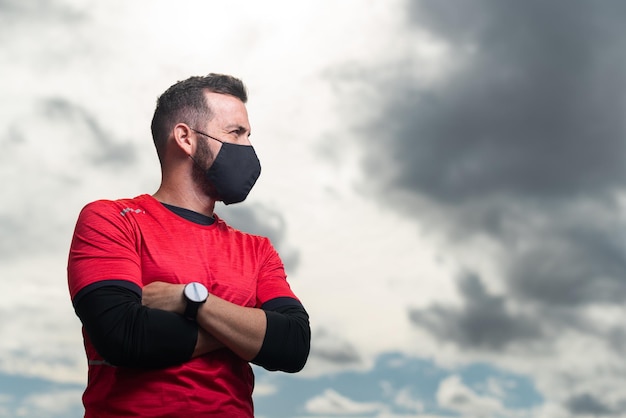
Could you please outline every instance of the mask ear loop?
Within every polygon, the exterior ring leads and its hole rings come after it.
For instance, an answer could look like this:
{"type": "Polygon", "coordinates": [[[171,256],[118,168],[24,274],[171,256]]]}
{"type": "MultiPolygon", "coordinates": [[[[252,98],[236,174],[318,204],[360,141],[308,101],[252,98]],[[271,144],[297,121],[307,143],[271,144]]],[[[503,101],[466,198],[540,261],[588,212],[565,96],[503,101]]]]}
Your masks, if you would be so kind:
{"type": "Polygon", "coordinates": [[[204,136],[208,137],[209,138],[219,142],[223,144],[226,142],[224,141],[219,139],[205,133],[201,131],[197,130],[193,128],[190,128],[192,131],[204,136]]]}
{"type": "MultiPolygon", "coordinates": [[[[223,145],[225,144],[225,141],[223,141],[219,139],[207,134],[203,132],[190,127],[191,130],[196,133],[202,135],[219,142],[223,145]]],[[[195,165],[201,168],[202,168],[195,160],[192,156],[193,155],[188,155],[190,159],[194,162],[195,165]]]]}

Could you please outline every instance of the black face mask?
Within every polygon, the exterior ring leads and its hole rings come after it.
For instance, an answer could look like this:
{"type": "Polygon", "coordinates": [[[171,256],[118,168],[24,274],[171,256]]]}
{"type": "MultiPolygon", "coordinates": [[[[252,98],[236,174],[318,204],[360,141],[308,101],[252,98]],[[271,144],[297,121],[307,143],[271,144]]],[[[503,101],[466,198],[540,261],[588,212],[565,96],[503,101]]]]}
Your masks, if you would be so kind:
{"type": "Polygon", "coordinates": [[[215,188],[218,200],[222,201],[227,205],[244,201],[258,178],[260,176],[261,168],[259,160],[252,146],[236,144],[225,142],[201,132],[195,130],[193,131],[222,143],[221,148],[210,167],[206,170],[205,175],[207,179],[215,188]]]}

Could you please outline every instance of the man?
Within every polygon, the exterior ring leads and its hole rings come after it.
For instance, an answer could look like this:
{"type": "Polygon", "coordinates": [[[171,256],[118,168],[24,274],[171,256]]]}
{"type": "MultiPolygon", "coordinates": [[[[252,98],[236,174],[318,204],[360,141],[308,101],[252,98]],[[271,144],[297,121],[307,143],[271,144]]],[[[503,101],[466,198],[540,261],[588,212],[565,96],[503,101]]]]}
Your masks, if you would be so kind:
{"type": "Polygon", "coordinates": [[[83,325],[83,334],[89,367],[87,387],[83,396],[86,417],[201,417],[206,416],[253,417],[252,393],[254,380],[249,361],[270,370],[297,372],[304,367],[310,348],[310,327],[307,313],[288,285],[282,262],[267,238],[247,234],[230,227],[214,213],[215,202],[236,203],[244,200],[260,174],[260,164],[249,140],[250,128],[246,108],[247,94],[242,81],[228,75],[210,74],[205,77],[193,77],[175,84],[159,97],[152,123],[152,134],[161,166],[162,182],[156,193],[128,199],[92,202],[81,211],[72,240],[68,265],[68,282],[74,308],[83,325]]]}

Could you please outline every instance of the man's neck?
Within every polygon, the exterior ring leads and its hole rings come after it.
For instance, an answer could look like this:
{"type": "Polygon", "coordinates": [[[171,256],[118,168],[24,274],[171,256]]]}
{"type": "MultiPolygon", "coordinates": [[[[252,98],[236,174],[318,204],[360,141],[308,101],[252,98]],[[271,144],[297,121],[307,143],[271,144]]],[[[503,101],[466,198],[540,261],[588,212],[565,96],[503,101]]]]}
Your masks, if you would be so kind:
{"type": "Polygon", "coordinates": [[[163,203],[193,211],[207,216],[212,217],[214,212],[215,200],[207,196],[203,193],[194,189],[192,189],[187,192],[181,192],[179,188],[174,188],[168,187],[163,184],[161,186],[152,196],[157,200],[163,203]]]}
{"type": "Polygon", "coordinates": [[[202,214],[186,209],[160,202],[162,205],[175,214],[187,220],[196,224],[206,226],[211,225],[215,222],[215,218],[213,217],[206,216],[202,214]]]}

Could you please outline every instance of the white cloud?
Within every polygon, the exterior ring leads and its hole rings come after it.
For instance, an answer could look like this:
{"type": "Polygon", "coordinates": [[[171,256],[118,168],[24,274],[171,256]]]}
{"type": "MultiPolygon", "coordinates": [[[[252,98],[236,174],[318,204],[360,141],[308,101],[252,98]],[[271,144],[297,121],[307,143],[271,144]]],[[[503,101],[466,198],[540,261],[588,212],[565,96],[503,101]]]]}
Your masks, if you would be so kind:
{"type": "Polygon", "coordinates": [[[277,387],[271,384],[267,383],[263,383],[255,382],[254,391],[254,396],[257,397],[269,396],[275,394],[277,391],[277,387]]]}
{"type": "Polygon", "coordinates": [[[13,397],[8,395],[2,394],[0,394],[0,417],[9,417],[9,409],[8,404],[13,401],[13,397]]]}
{"type": "Polygon", "coordinates": [[[414,398],[411,392],[411,388],[403,388],[397,392],[393,400],[395,405],[409,411],[418,412],[424,412],[424,406],[422,402],[414,398]]]}
{"type": "Polygon", "coordinates": [[[66,391],[55,391],[51,392],[34,394],[27,397],[22,400],[20,405],[16,407],[15,414],[16,417],[56,417],[67,416],[70,412],[75,412],[78,407],[82,407],[81,400],[82,392],[77,390],[68,390],[66,391]]]}
{"type": "Polygon", "coordinates": [[[516,384],[515,380],[507,379],[503,379],[491,377],[487,381],[485,391],[491,395],[496,398],[503,398],[509,392],[515,390],[516,384]]]}
{"type": "Polygon", "coordinates": [[[37,257],[35,266],[32,260],[24,259],[2,267],[2,277],[7,279],[0,280],[0,303],[3,320],[0,324],[0,329],[4,337],[0,341],[0,371],[9,374],[44,378],[52,381],[71,383],[86,383],[86,363],[80,330],[80,322],[73,312],[62,273],[64,271],[66,254],[58,253],[47,257],[41,256],[37,257]]]}
{"type": "Polygon", "coordinates": [[[339,415],[345,415],[370,414],[382,411],[387,408],[384,404],[373,402],[358,402],[350,399],[331,389],[327,389],[322,394],[315,397],[306,402],[305,406],[306,412],[314,414],[339,415]]]}
{"type": "Polygon", "coordinates": [[[465,417],[479,418],[482,417],[487,418],[500,415],[504,409],[500,400],[489,396],[480,395],[463,383],[458,375],[452,375],[442,381],[437,393],[437,399],[441,407],[461,413],[465,417]]]}

